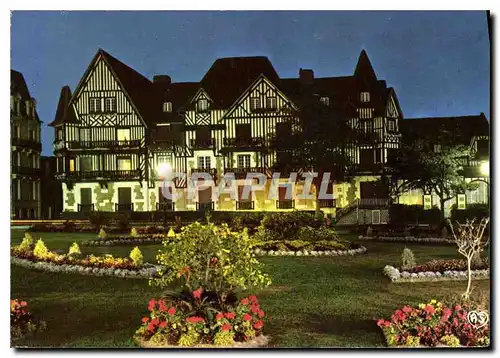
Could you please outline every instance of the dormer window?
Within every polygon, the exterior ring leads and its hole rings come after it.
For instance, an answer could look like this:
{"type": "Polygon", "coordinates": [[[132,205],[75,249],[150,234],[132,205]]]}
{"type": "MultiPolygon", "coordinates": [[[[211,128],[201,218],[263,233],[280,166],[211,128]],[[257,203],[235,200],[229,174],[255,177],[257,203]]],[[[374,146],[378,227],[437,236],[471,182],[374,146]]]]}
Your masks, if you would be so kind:
{"type": "Polygon", "coordinates": [[[163,112],[168,112],[168,113],[172,112],[172,102],[164,102],[163,105],[163,112]]]}
{"type": "Polygon", "coordinates": [[[321,97],[320,99],[320,103],[325,106],[329,106],[329,97],[321,97]]]}
{"type": "Polygon", "coordinates": [[[208,100],[206,99],[200,99],[197,101],[197,105],[196,108],[198,112],[208,111],[208,100]]]}
{"type": "Polygon", "coordinates": [[[104,99],[104,111],[107,113],[111,113],[116,112],[116,98],[112,97],[108,97],[104,99]]]}
{"type": "Polygon", "coordinates": [[[277,108],[277,101],[276,97],[267,97],[266,100],[266,109],[268,109],[273,110],[277,108]]]}
{"type": "Polygon", "coordinates": [[[256,97],[252,97],[251,99],[250,97],[250,103],[251,111],[257,111],[261,109],[262,108],[260,98],[256,97]]]}
{"type": "Polygon", "coordinates": [[[92,113],[100,113],[101,111],[101,99],[99,98],[90,98],[89,101],[89,112],[92,113]]]}
{"type": "Polygon", "coordinates": [[[363,102],[370,102],[370,93],[368,92],[361,92],[360,97],[360,101],[363,102]]]}
{"type": "Polygon", "coordinates": [[[389,132],[391,132],[395,131],[395,121],[393,120],[388,120],[388,128],[387,128],[389,132]]]}

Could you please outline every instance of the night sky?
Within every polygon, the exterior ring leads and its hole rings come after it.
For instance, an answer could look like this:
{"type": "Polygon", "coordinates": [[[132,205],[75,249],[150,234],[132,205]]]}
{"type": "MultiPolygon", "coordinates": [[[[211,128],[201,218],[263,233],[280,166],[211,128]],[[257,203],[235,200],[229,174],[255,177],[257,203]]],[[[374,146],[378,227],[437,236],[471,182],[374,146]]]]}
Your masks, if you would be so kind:
{"type": "Polygon", "coordinates": [[[67,84],[74,90],[98,48],[102,48],[150,79],[155,74],[169,74],[173,81],[199,81],[217,57],[263,55],[268,56],[281,77],[297,77],[299,68],[312,68],[317,76],[343,76],[352,74],[361,49],[366,49],[377,75],[395,89],[405,117],[468,115],[484,112],[489,120],[490,96],[490,54],[486,12],[320,12],[316,11],[302,12],[98,12],[16,12],[12,13],[11,42],[11,68],[23,72],[32,96],[36,98],[40,119],[44,122],[42,128],[43,155],[52,155],[53,129],[46,126],[54,119],[60,88],[67,84]]]}

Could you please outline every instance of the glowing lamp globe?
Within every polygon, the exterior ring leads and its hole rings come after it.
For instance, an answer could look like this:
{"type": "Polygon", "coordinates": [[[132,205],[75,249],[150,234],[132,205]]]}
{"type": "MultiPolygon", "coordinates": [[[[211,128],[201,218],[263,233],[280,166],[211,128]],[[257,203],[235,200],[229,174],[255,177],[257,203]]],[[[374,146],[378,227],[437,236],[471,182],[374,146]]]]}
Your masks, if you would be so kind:
{"type": "Polygon", "coordinates": [[[486,175],[484,176],[489,176],[489,162],[487,161],[483,162],[482,162],[480,166],[480,170],[481,174],[486,175]]]}
{"type": "Polygon", "coordinates": [[[172,166],[168,163],[160,163],[157,169],[157,171],[160,177],[165,178],[167,178],[171,176],[172,172],[172,166]]]}

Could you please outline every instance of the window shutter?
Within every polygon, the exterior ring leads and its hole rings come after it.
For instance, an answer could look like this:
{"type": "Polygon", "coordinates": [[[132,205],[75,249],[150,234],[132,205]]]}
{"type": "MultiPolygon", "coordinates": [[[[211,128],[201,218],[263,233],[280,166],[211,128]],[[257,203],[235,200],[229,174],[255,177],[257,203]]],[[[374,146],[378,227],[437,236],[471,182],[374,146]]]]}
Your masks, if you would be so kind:
{"type": "Polygon", "coordinates": [[[432,196],[430,195],[425,195],[423,196],[424,210],[430,210],[432,207],[432,196]]]}
{"type": "Polygon", "coordinates": [[[458,194],[457,197],[457,206],[459,210],[465,210],[466,208],[466,195],[464,194],[458,194]]]}

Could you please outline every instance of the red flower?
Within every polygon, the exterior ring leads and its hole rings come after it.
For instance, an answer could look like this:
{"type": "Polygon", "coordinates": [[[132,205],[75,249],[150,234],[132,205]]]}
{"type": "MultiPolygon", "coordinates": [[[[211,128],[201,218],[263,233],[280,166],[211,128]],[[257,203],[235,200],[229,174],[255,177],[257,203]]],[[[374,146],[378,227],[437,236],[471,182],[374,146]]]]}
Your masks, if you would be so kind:
{"type": "Polygon", "coordinates": [[[196,299],[200,299],[201,297],[202,290],[201,287],[197,289],[198,290],[193,291],[193,297],[196,299]]]}
{"type": "Polygon", "coordinates": [[[458,311],[462,309],[460,305],[456,305],[454,309],[456,310],[454,311],[458,311]]]}
{"type": "Polygon", "coordinates": [[[229,319],[233,319],[235,318],[235,314],[232,312],[227,312],[229,313],[225,313],[225,317],[229,319]]]}
{"type": "Polygon", "coordinates": [[[251,315],[247,314],[246,313],[243,317],[244,320],[249,321],[252,319],[251,315]]]}
{"type": "Polygon", "coordinates": [[[216,320],[219,320],[224,318],[224,314],[222,313],[218,313],[216,316],[216,320]]]}
{"type": "Polygon", "coordinates": [[[212,258],[210,262],[213,264],[216,264],[217,262],[217,258],[215,257],[213,258],[212,258]]]}
{"type": "Polygon", "coordinates": [[[263,326],[263,321],[261,320],[258,321],[252,326],[256,329],[261,329],[263,326]]]}
{"type": "Polygon", "coordinates": [[[25,301],[21,301],[20,305],[23,307],[27,306],[27,302],[25,301]]]}
{"type": "Polygon", "coordinates": [[[424,309],[425,312],[429,314],[433,314],[435,311],[434,307],[431,305],[426,305],[426,307],[424,309]]]}
{"type": "Polygon", "coordinates": [[[250,302],[249,301],[247,298],[243,298],[241,301],[241,304],[246,305],[250,302]]]}
{"type": "Polygon", "coordinates": [[[408,306],[404,306],[402,310],[404,313],[410,313],[412,310],[412,308],[408,306]]]}
{"type": "Polygon", "coordinates": [[[254,313],[258,313],[260,310],[259,306],[254,304],[251,307],[251,312],[254,313]]]}
{"type": "Polygon", "coordinates": [[[176,313],[176,309],[174,307],[170,307],[172,308],[168,309],[168,313],[171,317],[172,316],[176,313]]]}
{"type": "Polygon", "coordinates": [[[166,321],[162,321],[159,325],[160,328],[165,328],[167,326],[167,322],[166,321]]]}
{"type": "Polygon", "coordinates": [[[168,309],[167,308],[165,304],[164,300],[159,300],[158,302],[160,311],[163,312],[164,312],[168,309]]]}
{"type": "Polygon", "coordinates": [[[151,324],[155,325],[155,326],[159,324],[159,321],[157,317],[156,317],[151,320],[151,324]]]}
{"type": "Polygon", "coordinates": [[[149,320],[149,318],[147,317],[143,317],[141,321],[144,323],[147,323],[149,320]]]}
{"type": "Polygon", "coordinates": [[[156,303],[155,299],[151,299],[148,304],[148,309],[149,311],[153,311],[156,305],[156,303]]]}
{"type": "Polygon", "coordinates": [[[264,311],[260,310],[259,309],[258,316],[261,318],[265,316],[264,311]]]}
{"type": "Polygon", "coordinates": [[[151,332],[154,330],[154,325],[151,323],[149,323],[147,327],[147,330],[151,332]]]}
{"type": "Polygon", "coordinates": [[[256,303],[257,301],[257,297],[254,295],[252,295],[247,298],[249,298],[251,302],[256,303]]]}
{"type": "Polygon", "coordinates": [[[221,326],[223,327],[221,327],[223,331],[228,331],[232,329],[232,328],[231,324],[227,323],[223,325],[221,326]]]}
{"type": "Polygon", "coordinates": [[[189,323],[193,323],[204,322],[204,319],[201,317],[195,316],[191,316],[193,317],[189,317],[185,320],[189,323]]]}

